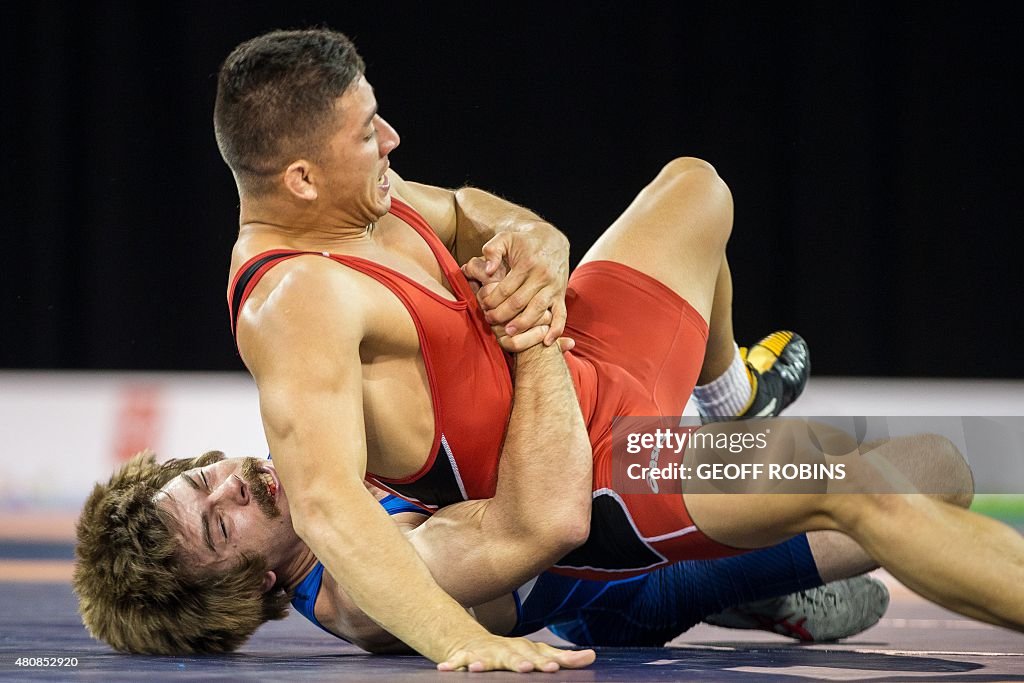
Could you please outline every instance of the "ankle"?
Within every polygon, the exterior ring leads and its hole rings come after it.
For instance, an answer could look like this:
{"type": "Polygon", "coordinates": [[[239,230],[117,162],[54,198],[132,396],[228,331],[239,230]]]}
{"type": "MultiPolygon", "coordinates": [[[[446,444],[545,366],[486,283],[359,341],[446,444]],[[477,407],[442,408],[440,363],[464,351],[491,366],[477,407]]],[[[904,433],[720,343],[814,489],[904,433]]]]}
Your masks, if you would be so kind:
{"type": "Polygon", "coordinates": [[[749,373],[737,347],[734,342],[732,357],[726,369],[711,381],[694,388],[693,396],[701,414],[707,417],[730,417],[738,415],[750,402],[753,389],[749,373]]]}

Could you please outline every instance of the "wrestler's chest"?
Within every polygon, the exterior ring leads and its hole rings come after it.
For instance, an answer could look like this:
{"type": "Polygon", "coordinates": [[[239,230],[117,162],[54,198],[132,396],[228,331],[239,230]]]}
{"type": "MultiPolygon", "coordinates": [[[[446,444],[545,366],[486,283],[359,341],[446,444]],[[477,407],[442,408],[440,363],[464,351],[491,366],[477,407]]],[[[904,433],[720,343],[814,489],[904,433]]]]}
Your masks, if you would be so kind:
{"type": "Polygon", "coordinates": [[[391,478],[400,478],[411,475],[421,468],[429,456],[434,437],[434,417],[429,384],[424,365],[417,348],[413,356],[379,356],[363,366],[363,404],[365,431],[367,443],[367,470],[391,478]]]}
{"type": "Polygon", "coordinates": [[[373,241],[363,243],[352,249],[352,254],[371,260],[392,270],[405,280],[416,285],[441,300],[455,301],[456,297],[437,259],[425,241],[404,223],[389,216],[382,221],[373,241]]]}

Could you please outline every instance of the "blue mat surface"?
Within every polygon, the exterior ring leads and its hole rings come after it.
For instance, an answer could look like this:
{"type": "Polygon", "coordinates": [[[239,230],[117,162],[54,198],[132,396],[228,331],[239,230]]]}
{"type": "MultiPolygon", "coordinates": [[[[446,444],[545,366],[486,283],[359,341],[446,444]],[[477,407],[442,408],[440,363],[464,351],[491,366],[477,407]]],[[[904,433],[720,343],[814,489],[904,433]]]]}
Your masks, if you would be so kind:
{"type": "MultiPolygon", "coordinates": [[[[240,652],[226,656],[182,657],[124,656],[89,638],[79,620],[70,586],[62,583],[0,583],[0,679],[23,681],[330,681],[463,680],[462,674],[440,674],[422,657],[375,657],[324,635],[298,616],[264,626],[240,652]],[[16,666],[18,658],[74,658],[75,666],[16,666]]],[[[804,647],[780,639],[769,642],[691,642],[665,648],[600,648],[597,663],[589,669],[542,676],[544,681],[740,681],[745,682],[810,680],[933,681],[1024,681],[1024,656],[1019,648],[987,653],[963,653],[964,642],[943,642],[943,629],[934,629],[931,652],[912,652],[896,649],[874,638],[844,645],[804,647]]],[[[519,674],[486,674],[485,681],[524,680],[519,674]]],[[[993,629],[990,633],[1003,634],[1020,644],[1022,637],[993,629]]],[[[712,630],[743,638],[748,632],[712,630]]],[[[877,629],[864,634],[877,636],[877,629]]]]}

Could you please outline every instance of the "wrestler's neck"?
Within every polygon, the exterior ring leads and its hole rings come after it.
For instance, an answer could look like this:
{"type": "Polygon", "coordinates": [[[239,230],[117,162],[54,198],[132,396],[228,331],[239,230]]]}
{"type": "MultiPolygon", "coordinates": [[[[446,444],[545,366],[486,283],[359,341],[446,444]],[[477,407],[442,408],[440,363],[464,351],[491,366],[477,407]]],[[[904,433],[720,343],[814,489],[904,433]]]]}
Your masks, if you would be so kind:
{"type": "Polygon", "coordinates": [[[275,572],[277,576],[277,585],[292,593],[316,565],[318,560],[308,546],[302,543],[295,553],[284,562],[275,572]]]}
{"type": "Polygon", "coordinates": [[[274,195],[260,198],[242,197],[240,203],[240,221],[239,238],[261,242],[279,242],[292,248],[320,250],[371,237],[376,222],[375,217],[347,212],[322,203],[297,201],[292,198],[274,195]]]}

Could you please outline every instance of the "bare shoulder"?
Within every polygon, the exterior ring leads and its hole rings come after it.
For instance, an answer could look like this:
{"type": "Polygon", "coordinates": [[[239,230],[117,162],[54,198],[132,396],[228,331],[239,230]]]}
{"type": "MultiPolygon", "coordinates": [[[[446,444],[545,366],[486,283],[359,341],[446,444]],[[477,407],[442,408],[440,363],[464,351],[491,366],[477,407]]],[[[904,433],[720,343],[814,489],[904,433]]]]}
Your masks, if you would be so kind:
{"type": "Polygon", "coordinates": [[[303,355],[308,360],[321,353],[327,357],[341,357],[345,348],[356,348],[371,327],[370,311],[374,293],[357,273],[317,254],[294,257],[277,265],[262,278],[239,313],[237,329],[238,346],[243,359],[255,375],[260,369],[261,359],[269,355],[278,359],[280,350],[303,355]]]}
{"type": "Polygon", "coordinates": [[[456,220],[455,195],[453,190],[402,179],[394,170],[389,170],[388,175],[391,181],[393,195],[416,210],[429,224],[449,249],[453,248],[456,232],[456,220]]]}

